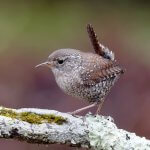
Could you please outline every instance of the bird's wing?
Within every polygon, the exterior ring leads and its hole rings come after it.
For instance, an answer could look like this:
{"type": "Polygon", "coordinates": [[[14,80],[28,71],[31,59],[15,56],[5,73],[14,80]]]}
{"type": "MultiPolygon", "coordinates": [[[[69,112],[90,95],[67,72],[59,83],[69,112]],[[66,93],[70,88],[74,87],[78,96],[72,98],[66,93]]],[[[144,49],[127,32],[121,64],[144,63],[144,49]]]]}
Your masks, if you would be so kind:
{"type": "Polygon", "coordinates": [[[113,61],[114,59],[114,53],[108,49],[108,48],[104,46],[100,43],[99,42],[96,34],[91,24],[88,24],[87,27],[87,31],[92,44],[96,54],[100,55],[101,56],[106,59],[111,60],[113,61]]]}
{"type": "Polygon", "coordinates": [[[123,73],[123,69],[122,69],[116,64],[113,63],[113,62],[105,65],[101,68],[94,68],[94,70],[91,66],[91,70],[90,72],[90,68],[88,72],[84,72],[81,74],[81,78],[83,82],[83,85],[89,87],[87,86],[92,86],[100,82],[101,81],[103,81],[109,79],[113,79],[117,76],[118,76],[123,73]]]}

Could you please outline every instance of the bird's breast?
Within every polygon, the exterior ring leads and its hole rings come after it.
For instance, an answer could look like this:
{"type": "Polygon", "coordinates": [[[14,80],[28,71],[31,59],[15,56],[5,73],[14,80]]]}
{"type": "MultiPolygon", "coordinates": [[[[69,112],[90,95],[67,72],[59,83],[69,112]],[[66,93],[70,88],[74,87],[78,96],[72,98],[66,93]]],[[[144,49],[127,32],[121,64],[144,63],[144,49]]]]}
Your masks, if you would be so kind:
{"type": "Polygon", "coordinates": [[[59,76],[58,76],[55,78],[58,85],[64,92],[70,95],[74,96],[74,93],[76,96],[75,92],[76,93],[78,85],[81,84],[81,81],[79,76],[77,72],[72,73],[74,72],[70,73],[71,74],[63,74],[59,76]]]}

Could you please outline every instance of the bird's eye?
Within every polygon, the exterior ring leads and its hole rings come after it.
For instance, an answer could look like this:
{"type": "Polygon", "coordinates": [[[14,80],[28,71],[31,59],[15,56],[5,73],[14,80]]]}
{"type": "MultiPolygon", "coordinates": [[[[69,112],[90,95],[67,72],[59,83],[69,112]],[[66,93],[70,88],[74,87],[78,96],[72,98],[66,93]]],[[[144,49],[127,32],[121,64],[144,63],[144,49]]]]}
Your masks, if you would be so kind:
{"type": "Polygon", "coordinates": [[[58,64],[63,64],[64,62],[64,60],[60,59],[57,60],[58,64]]]}

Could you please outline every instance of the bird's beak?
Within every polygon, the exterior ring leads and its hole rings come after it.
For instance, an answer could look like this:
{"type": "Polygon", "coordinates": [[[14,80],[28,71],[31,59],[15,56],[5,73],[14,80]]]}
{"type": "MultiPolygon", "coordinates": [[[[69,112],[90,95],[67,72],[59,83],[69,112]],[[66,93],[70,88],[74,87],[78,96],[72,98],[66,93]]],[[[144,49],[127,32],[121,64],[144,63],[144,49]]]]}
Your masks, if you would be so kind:
{"type": "Polygon", "coordinates": [[[51,66],[51,64],[50,63],[46,61],[46,62],[36,65],[35,68],[42,66],[46,66],[50,68],[51,66]]]}

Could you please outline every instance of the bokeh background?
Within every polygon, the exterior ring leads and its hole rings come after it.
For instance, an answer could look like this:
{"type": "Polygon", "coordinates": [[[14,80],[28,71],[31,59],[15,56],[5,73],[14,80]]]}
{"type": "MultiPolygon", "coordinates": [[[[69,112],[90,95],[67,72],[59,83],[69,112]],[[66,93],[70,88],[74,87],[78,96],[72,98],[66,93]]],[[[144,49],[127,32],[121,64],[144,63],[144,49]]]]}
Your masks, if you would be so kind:
{"type": "MultiPolygon", "coordinates": [[[[126,70],[125,74],[120,78],[111,91],[102,109],[102,115],[109,115],[113,117],[118,127],[135,133],[140,136],[145,136],[146,138],[150,138],[150,57],[150,1],[146,0],[140,1],[129,0],[95,1],[85,0],[87,1],[70,1],[22,0],[4,1],[0,0],[0,5],[0,105],[7,107],[19,108],[22,107],[31,107],[53,109],[65,112],[71,111],[87,105],[87,103],[76,99],[66,95],[59,89],[54,80],[54,77],[48,68],[44,68],[35,69],[34,66],[44,61],[50,53],[57,49],[64,48],[73,48],[85,51],[93,51],[86,32],[86,24],[89,23],[93,24],[101,42],[115,52],[117,60],[126,70]]],[[[10,149],[13,150],[37,150],[60,149],[69,150],[75,148],[69,148],[65,146],[50,145],[46,146],[40,145],[34,145],[16,141],[0,139],[0,149],[6,150],[10,149]]],[[[95,112],[92,108],[90,111],[95,112]]]]}

